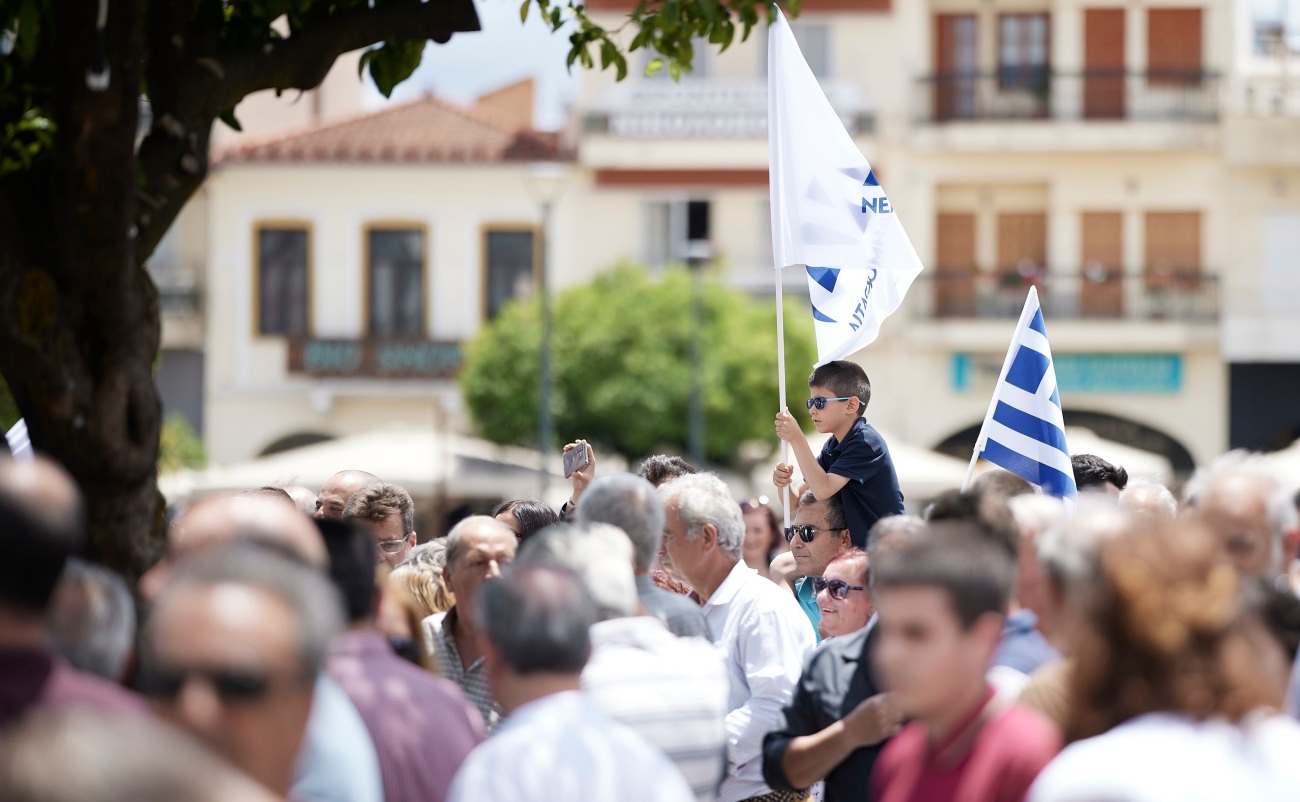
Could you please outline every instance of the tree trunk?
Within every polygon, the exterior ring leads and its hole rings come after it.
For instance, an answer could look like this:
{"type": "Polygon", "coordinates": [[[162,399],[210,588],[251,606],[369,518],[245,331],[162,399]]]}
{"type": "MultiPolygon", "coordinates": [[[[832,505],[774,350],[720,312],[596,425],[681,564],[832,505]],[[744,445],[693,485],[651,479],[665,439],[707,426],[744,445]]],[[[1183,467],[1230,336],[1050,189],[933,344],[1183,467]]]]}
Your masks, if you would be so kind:
{"type": "Polygon", "coordinates": [[[57,128],[53,157],[0,181],[0,365],[37,448],[65,465],[85,494],[88,531],[87,555],[133,580],[159,555],[161,499],[156,488],[156,464],[160,427],[160,405],[152,374],[160,333],[157,292],[145,271],[136,265],[133,221],[138,180],[134,148],[138,110],[140,30],[135,3],[113,3],[102,45],[111,73],[106,91],[89,89],[86,74],[101,47],[92,4],[67,0],[56,7],[59,26],[51,52],[57,55],[51,107],[57,128]]]}

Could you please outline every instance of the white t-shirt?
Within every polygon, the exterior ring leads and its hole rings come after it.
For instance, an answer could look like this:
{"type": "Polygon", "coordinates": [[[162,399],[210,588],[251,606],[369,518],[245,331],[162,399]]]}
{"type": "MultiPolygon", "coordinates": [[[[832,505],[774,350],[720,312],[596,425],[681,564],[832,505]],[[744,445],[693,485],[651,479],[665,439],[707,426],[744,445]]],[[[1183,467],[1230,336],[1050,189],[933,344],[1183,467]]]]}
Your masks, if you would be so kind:
{"type": "Polygon", "coordinates": [[[1200,722],[1173,714],[1147,714],[1120,725],[1107,733],[1072,744],[1045,768],[1029,791],[1028,802],[1221,802],[1228,800],[1249,800],[1253,802],[1292,802],[1300,799],[1300,724],[1283,716],[1257,717],[1237,725],[1220,720],[1200,722]]]}

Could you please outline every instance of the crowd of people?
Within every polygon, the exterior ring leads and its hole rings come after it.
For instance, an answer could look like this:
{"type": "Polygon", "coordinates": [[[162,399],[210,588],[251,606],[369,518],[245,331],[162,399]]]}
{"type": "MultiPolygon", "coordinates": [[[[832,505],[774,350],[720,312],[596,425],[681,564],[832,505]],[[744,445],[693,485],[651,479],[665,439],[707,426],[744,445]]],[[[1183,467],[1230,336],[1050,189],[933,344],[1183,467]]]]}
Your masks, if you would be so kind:
{"type": "Polygon", "coordinates": [[[530,800],[1096,802],[1297,798],[1300,794],[1297,652],[1300,648],[1300,499],[1253,455],[1231,452],[1192,476],[1180,495],[1089,454],[1072,459],[1079,500],[1068,505],[1013,474],[993,469],[907,513],[886,444],[865,418],[871,387],[859,365],[832,361],[812,373],[807,411],[828,444],[814,455],[794,415],[783,409],[774,425],[796,460],[774,468],[773,483],[792,508],[788,527],[765,496],[738,501],[721,479],[671,455],[650,456],[635,473],[597,474],[595,451],[582,440],[565,447],[588,450],[561,510],[523,498],[459,521],[446,532],[416,532],[415,503],[405,489],[359,470],[340,470],[320,488],[264,487],[206,497],[187,506],[168,526],[165,555],[134,584],[86,561],[81,491],[61,467],[45,458],[0,460],[0,800],[292,800],[299,802],[526,802],[530,800]]]}

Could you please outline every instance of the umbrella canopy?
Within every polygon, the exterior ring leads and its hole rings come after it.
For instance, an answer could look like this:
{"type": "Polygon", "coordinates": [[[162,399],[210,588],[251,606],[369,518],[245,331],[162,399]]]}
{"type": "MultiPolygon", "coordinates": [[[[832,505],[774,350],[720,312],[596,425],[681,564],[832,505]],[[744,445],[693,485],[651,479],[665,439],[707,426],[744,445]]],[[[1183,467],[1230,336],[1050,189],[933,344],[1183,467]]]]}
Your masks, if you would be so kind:
{"type": "MultiPolygon", "coordinates": [[[[170,503],[179,503],[207,493],[251,488],[267,485],[302,485],[317,491],[332,474],[345,469],[365,470],[404,488],[418,499],[442,494],[468,499],[531,498],[537,496],[542,476],[537,451],[501,446],[461,435],[438,432],[431,428],[402,427],[359,433],[226,466],[215,466],[199,471],[180,471],[160,478],[160,487],[170,503]]],[[[559,452],[546,465],[548,480],[547,502],[557,507],[570,496],[570,482],[563,477],[559,452]]]]}

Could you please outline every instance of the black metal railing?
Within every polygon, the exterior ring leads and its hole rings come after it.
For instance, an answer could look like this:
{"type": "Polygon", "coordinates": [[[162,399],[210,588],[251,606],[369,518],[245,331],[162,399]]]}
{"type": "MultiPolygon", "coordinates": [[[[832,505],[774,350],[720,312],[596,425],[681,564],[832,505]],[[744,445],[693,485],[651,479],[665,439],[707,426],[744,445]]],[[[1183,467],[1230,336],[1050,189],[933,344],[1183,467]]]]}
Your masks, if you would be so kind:
{"type": "Polygon", "coordinates": [[[919,121],[927,123],[943,123],[963,121],[1086,120],[1162,120],[1217,121],[1220,109],[1220,76],[1217,72],[1156,70],[1138,72],[1118,70],[1090,70],[1079,72],[1059,72],[1038,68],[1019,68],[985,72],[957,72],[928,75],[918,80],[919,121]]]}
{"type": "Polygon", "coordinates": [[[925,314],[936,319],[1016,319],[1022,310],[1029,286],[1036,286],[1046,316],[1056,319],[1213,321],[1219,317],[1219,277],[1201,272],[1152,269],[1144,272],[1124,273],[1093,267],[1086,269],[1041,271],[1028,277],[1017,271],[928,271],[920,276],[909,294],[922,296],[925,314]]]}

